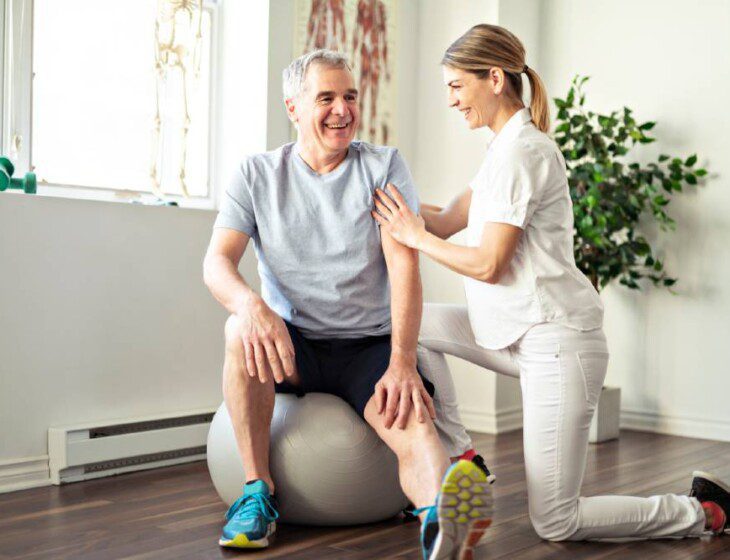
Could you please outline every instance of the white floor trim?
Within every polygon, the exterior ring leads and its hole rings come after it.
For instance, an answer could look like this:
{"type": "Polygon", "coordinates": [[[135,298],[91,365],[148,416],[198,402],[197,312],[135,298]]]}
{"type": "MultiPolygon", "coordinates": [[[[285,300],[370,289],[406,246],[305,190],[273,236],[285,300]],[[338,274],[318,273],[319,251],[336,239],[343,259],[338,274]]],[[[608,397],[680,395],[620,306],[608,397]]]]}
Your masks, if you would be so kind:
{"type": "MultiPolygon", "coordinates": [[[[682,415],[668,415],[650,411],[622,408],[621,413],[621,429],[644,431],[689,438],[706,439],[730,442],[730,421],[694,417],[682,415]]],[[[503,410],[496,413],[486,411],[482,409],[469,407],[460,407],[459,411],[465,427],[469,430],[482,433],[497,434],[522,429],[522,408],[518,407],[503,410]]]]}
{"type": "Polygon", "coordinates": [[[49,485],[51,484],[49,470],[49,459],[47,455],[33,457],[4,460],[0,461],[0,493],[15,491],[49,485]]]}
{"type": "Polygon", "coordinates": [[[467,430],[483,433],[494,434],[504,433],[522,428],[522,408],[518,406],[501,410],[496,412],[486,411],[480,408],[464,407],[459,407],[459,412],[463,423],[467,430]]]}
{"type": "Polygon", "coordinates": [[[636,409],[621,409],[621,428],[659,433],[677,436],[730,442],[730,421],[695,417],[680,415],[668,415],[655,412],[636,409]]]}

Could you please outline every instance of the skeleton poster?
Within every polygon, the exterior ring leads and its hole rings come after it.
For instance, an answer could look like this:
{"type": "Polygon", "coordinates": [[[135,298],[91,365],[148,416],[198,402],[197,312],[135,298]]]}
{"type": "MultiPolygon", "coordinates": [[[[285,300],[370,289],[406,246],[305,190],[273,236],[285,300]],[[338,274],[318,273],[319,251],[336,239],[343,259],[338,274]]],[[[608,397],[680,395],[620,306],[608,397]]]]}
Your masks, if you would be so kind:
{"type": "Polygon", "coordinates": [[[359,93],[359,100],[362,120],[356,138],[374,143],[392,145],[396,143],[394,124],[396,94],[395,81],[395,28],[396,0],[297,0],[294,45],[294,58],[317,48],[326,48],[342,52],[348,57],[359,93]]]}

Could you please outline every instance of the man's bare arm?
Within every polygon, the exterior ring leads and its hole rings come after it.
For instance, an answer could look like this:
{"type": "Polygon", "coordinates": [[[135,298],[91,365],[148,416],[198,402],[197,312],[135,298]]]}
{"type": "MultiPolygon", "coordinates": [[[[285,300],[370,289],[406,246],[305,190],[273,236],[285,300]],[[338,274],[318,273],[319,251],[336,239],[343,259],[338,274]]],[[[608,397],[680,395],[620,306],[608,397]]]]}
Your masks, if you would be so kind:
{"type": "Polygon", "coordinates": [[[391,316],[392,328],[391,343],[392,347],[391,356],[391,361],[395,360],[402,361],[416,367],[416,352],[422,312],[422,287],[418,264],[419,260],[418,251],[406,247],[397,242],[387,233],[383,231],[382,240],[382,245],[386,262],[391,289],[391,316]]]}
{"type": "Polygon", "coordinates": [[[215,228],[204,259],[204,282],[218,302],[232,314],[237,314],[245,309],[248,303],[258,295],[245,281],[238,270],[238,266],[250,239],[246,234],[235,230],[223,228],[215,228]]]}
{"type": "Polygon", "coordinates": [[[241,337],[245,354],[247,371],[252,377],[257,376],[263,384],[272,376],[278,382],[282,382],[285,376],[293,376],[296,372],[294,358],[293,344],[283,321],[245,281],[237,269],[248,243],[250,237],[242,232],[225,228],[215,228],[204,261],[204,282],[213,295],[228,311],[241,319],[241,337]]]}
{"type": "Polygon", "coordinates": [[[420,422],[425,421],[427,415],[435,416],[432,402],[416,369],[417,360],[416,356],[418,336],[422,312],[422,288],[418,264],[418,252],[398,243],[388,233],[382,231],[382,245],[387,266],[391,289],[391,321],[392,325],[391,344],[391,357],[388,369],[376,387],[376,400],[379,412],[385,413],[385,426],[390,428],[397,417],[398,428],[405,428],[412,406],[420,422]]]}

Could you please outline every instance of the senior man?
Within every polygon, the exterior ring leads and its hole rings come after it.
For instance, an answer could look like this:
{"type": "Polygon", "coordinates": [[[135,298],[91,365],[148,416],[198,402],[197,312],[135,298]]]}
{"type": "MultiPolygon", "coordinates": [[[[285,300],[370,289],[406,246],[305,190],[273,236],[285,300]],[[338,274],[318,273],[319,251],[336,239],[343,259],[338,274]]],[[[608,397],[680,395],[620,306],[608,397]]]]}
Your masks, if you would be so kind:
{"type": "MultiPolygon", "coordinates": [[[[472,463],[463,460],[449,467],[449,457],[434,427],[433,385],[418,374],[416,351],[422,304],[417,252],[395,242],[387,233],[381,234],[371,215],[373,187],[397,184],[410,207],[417,211],[417,199],[410,174],[397,150],[353,140],[360,121],[357,90],[345,58],[336,52],[320,50],[299,57],[284,72],[284,94],[287,113],[297,129],[297,141],[273,151],[251,156],[242,162],[227,190],[204,263],[205,282],[218,301],[231,313],[225,327],[224,395],[247,478],[241,497],[229,510],[220,545],[241,548],[266,547],[276,526],[275,482],[269,469],[270,426],[276,393],[330,392],[342,398],[362,416],[398,457],[401,487],[422,516],[422,540],[425,558],[451,558],[468,538],[469,527],[456,524],[458,500],[451,496],[439,498],[441,488],[455,488],[454,481],[465,475],[486,482],[485,474],[472,463]],[[238,272],[238,265],[251,237],[254,241],[262,287],[261,296],[254,292],[238,272]]],[[[487,496],[477,496],[485,505],[479,515],[487,518],[487,496]]]]}

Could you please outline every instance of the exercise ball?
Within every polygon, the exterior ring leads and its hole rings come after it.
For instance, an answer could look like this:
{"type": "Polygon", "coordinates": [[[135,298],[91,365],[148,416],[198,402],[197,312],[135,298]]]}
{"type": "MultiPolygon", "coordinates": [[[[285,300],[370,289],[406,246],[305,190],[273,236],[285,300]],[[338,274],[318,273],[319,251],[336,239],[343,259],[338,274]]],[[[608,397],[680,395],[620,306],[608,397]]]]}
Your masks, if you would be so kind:
{"type": "MultiPolygon", "coordinates": [[[[339,398],[329,394],[311,393],[300,398],[287,394],[276,394],[271,430],[270,469],[275,485],[281,521],[300,524],[336,526],[376,522],[392,517],[407,506],[408,501],[400,488],[396,457],[369,425],[364,422],[349,405],[339,398]]],[[[207,443],[207,458],[209,471],[216,490],[225,503],[230,505],[241,495],[245,476],[228,411],[224,403],[220,406],[211,423],[207,443]]]]}

